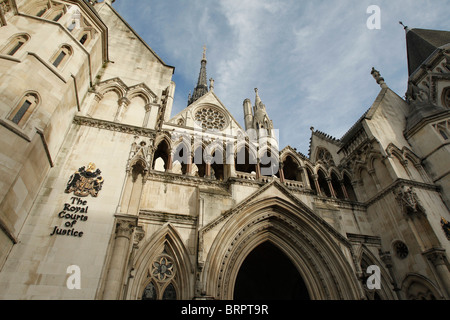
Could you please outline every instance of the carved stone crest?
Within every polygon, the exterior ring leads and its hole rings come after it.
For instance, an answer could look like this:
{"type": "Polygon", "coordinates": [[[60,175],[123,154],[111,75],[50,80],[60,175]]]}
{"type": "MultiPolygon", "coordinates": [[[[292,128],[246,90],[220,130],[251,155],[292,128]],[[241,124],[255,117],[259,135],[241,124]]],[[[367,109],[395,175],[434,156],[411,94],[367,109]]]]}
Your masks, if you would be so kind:
{"type": "Polygon", "coordinates": [[[420,213],[425,214],[425,212],[419,201],[417,194],[415,193],[411,187],[403,186],[404,187],[397,188],[394,192],[395,195],[397,200],[407,214],[416,214],[420,212],[420,213]]]}
{"type": "Polygon", "coordinates": [[[96,198],[98,194],[102,187],[104,180],[99,169],[96,169],[95,163],[89,163],[87,168],[84,166],[80,168],[70,177],[65,190],[65,193],[69,193],[73,192],[74,195],[81,197],[85,197],[89,195],[96,198]]]}

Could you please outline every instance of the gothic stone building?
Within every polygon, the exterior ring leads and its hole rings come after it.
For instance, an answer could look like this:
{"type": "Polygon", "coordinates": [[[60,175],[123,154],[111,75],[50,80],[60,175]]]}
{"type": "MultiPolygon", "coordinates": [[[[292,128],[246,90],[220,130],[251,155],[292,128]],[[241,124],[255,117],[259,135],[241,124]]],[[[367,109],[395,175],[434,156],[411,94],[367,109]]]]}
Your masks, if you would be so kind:
{"type": "Polygon", "coordinates": [[[171,79],[175,68],[166,64],[114,10],[110,1],[52,0],[0,0],[0,298],[5,299],[416,299],[449,299],[450,208],[450,32],[419,29],[406,29],[409,76],[406,100],[391,90],[375,68],[371,72],[381,90],[371,106],[340,140],[312,128],[308,157],[290,146],[278,147],[275,127],[265,106],[257,89],[253,100],[243,100],[244,128],[238,123],[214,92],[214,81],[207,82],[205,52],[201,61],[197,86],[188,99],[187,107],[177,115],[171,115],[175,86],[171,79]]]}

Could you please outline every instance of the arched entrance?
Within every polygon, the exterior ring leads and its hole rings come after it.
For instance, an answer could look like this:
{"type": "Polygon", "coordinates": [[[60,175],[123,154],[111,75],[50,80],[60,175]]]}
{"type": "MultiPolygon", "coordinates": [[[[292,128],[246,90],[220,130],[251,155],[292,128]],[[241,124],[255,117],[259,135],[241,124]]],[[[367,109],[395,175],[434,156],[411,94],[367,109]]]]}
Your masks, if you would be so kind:
{"type": "MultiPolygon", "coordinates": [[[[284,275],[284,270],[278,271],[277,262],[286,258],[291,262],[280,264],[284,266],[293,265],[303,280],[309,296],[310,300],[360,299],[361,293],[357,279],[347,257],[351,256],[349,241],[337,232],[300,201],[288,193],[284,186],[275,181],[263,187],[249,199],[258,198],[243,204],[224,214],[209,225],[200,230],[199,239],[199,248],[205,252],[206,244],[211,232],[217,227],[218,231],[209,247],[201,277],[206,295],[218,299],[240,299],[246,292],[240,293],[238,276],[241,270],[245,270],[246,259],[255,268],[265,265],[273,266],[272,272],[279,275],[280,281],[285,284],[293,282],[284,275]],[[261,258],[252,263],[252,252],[267,242],[276,247],[282,253],[272,253],[265,261],[261,258]],[[266,197],[263,193],[271,194],[282,191],[285,199],[277,196],[266,197]]],[[[269,288],[276,288],[276,283],[269,288]]]]}
{"type": "Polygon", "coordinates": [[[268,240],[255,248],[246,258],[241,266],[235,283],[234,292],[234,300],[309,300],[310,298],[306,287],[301,276],[289,258],[279,249],[268,240]]]}

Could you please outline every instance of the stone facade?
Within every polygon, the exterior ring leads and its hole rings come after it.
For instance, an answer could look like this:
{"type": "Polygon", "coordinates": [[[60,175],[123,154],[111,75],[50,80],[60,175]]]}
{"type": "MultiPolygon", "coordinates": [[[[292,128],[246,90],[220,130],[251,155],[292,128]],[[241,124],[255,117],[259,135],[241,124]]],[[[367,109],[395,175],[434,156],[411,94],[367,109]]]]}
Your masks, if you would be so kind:
{"type": "Polygon", "coordinates": [[[414,58],[406,101],[390,89],[376,69],[371,72],[381,89],[372,106],[340,140],[312,128],[308,157],[289,146],[279,148],[275,126],[256,88],[254,101],[243,100],[244,130],[214,93],[214,81],[206,82],[206,52],[201,59],[198,83],[183,112],[171,116],[175,85],[172,81],[173,67],[166,64],[113,9],[110,1],[0,0],[0,137],[1,149],[0,184],[0,299],[232,299],[236,297],[256,298],[243,274],[250,271],[262,277],[266,269],[291,270],[293,286],[277,281],[269,284],[267,298],[354,299],[450,299],[449,251],[450,161],[449,138],[450,48],[447,31],[406,30],[409,56],[414,58]],[[414,46],[432,34],[435,48],[424,59],[414,54],[414,46]],[[372,289],[369,284],[371,266],[378,266],[380,285],[372,289]],[[79,269],[79,289],[70,289],[72,266],[79,269]],[[272,265],[263,265],[262,247],[272,265]]]}

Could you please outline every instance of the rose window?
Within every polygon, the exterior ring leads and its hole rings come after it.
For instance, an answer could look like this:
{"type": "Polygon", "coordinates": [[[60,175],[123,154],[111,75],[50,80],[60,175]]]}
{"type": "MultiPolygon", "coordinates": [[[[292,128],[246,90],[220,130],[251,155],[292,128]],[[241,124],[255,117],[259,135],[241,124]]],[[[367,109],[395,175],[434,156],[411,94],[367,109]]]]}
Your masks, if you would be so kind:
{"type": "Polygon", "coordinates": [[[409,251],[407,246],[406,245],[406,244],[401,241],[396,241],[393,246],[397,255],[400,259],[405,259],[408,255],[409,251]]]}
{"type": "Polygon", "coordinates": [[[220,130],[224,129],[227,123],[225,115],[220,111],[216,109],[211,108],[203,108],[196,111],[195,116],[195,120],[201,125],[203,129],[214,130],[212,129],[220,130]]]}

